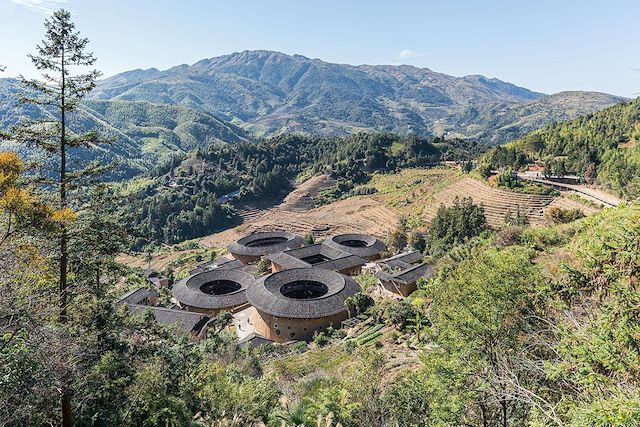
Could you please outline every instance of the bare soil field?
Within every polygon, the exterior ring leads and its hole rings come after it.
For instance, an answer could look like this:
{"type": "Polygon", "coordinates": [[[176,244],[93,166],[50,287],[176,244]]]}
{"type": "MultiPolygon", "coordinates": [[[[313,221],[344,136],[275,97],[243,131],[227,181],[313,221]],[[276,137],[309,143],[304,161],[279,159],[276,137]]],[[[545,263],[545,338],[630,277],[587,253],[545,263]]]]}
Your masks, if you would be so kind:
{"type": "Polygon", "coordinates": [[[322,191],[334,187],[337,181],[326,175],[312,177],[299,185],[287,196],[279,207],[281,209],[293,211],[305,211],[314,208],[316,196],[322,191]]]}
{"type": "Polygon", "coordinates": [[[256,219],[229,230],[204,237],[201,241],[201,245],[208,247],[224,247],[229,243],[247,234],[261,231],[284,230],[305,236],[311,233],[316,239],[322,239],[330,235],[351,232],[366,232],[382,238],[386,237],[388,232],[395,227],[399,218],[399,214],[371,196],[356,196],[324,206],[303,211],[296,205],[296,210],[292,210],[286,202],[282,205],[266,211],[256,219]]]}

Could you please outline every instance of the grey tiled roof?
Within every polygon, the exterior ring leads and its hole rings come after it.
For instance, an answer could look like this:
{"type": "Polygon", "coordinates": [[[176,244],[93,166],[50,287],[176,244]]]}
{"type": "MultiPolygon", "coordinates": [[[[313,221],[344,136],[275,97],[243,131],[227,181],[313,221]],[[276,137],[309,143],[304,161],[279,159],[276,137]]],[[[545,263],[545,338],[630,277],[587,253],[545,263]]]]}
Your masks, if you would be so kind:
{"type": "Polygon", "coordinates": [[[144,270],[144,274],[145,278],[156,277],[160,276],[160,273],[153,269],[149,268],[148,268],[144,270]]]}
{"type": "Polygon", "coordinates": [[[230,253],[245,256],[263,256],[272,253],[301,247],[304,242],[302,238],[292,233],[281,231],[274,231],[272,232],[260,232],[251,234],[236,241],[228,245],[228,249],[230,253]],[[275,239],[282,238],[286,241],[278,242],[264,246],[251,246],[252,243],[263,239],[275,239]]]}
{"type": "Polygon", "coordinates": [[[167,308],[142,305],[128,305],[135,315],[144,315],[145,312],[150,311],[158,323],[168,325],[175,325],[182,331],[188,333],[192,332],[199,333],[202,329],[209,319],[209,317],[203,314],[167,308]]]}
{"type": "Polygon", "coordinates": [[[276,253],[267,255],[266,258],[268,260],[287,269],[292,268],[308,268],[312,265],[308,263],[285,252],[278,252],[276,253]]]}
{"type": "Polygon", "coordinates": [[[229,270],[236,269],[241,269],[247,266],[237,259],[222,257],[213,261],[209,261],[199,264],[195,269],[191,270],[189,274],[192,275],[215,269],[229,270]]]}
{"type": "Polygon", "coordinates": [[[378,254],[386,249],[386,245],[374,236],[363,234],[342,234],[326,239],[322,244],[331,248],[343,251],[353,255],[359,256],[363,258],[367,258],[378,255],[378,254]],[[348,246],[343,243],[354,240],[363,242],[367,245],[361,247],[348,246]]]}
{"type": "Polygon", "coordinates": [[[246,336],[238,341],[238,346],[243,348],[249,346],[254,347],[258,347],[261,345],[273,343],[274,341],[261,335],[254,332],[246,336]]]}
{"type": "Polygon", "coordinates": [[[343,301],[358,292],[361,288],[356,281],[351,278],[329,270],[313,268],[299,268],[280,271],[269,275],[259,280],[252,286],[247,289],[247,297],[250,304],[260,311],[277,317],[298,318],[319,318],[334,315],[347,310],[343,301]],[[296,281],[311,281],[320,282],[328,288],[328,292],[320,297],[311,299],[295,299],[284,296],[281,292],[281,287],[296,281]]]}
{"type": "Polygon", "coordinates": [[[138,288],[130,291],[124,294],[117,299],[116,302],[117,303],[138,304],[148,298],[154,298],[159,296],[158,291],[142,288],[138,288]]]}
{"type": "Polygon", "coordinates": [[[393,281],[405,284],[414,283],[422,277],[430,278],[433,277],[435,270],[435,266],[432,264],[423,263],[395,273],[389,273],[384,271],[380,271],[375,274],[377,278],[383,281],[393,281]]]}
{"type": "Polygon", "coordinates": [[[214,269],[193,275],[179,281],[175,284],[172,290],[173,296],[183,305],[205,309],[219,309],[228,308],[243,304],[247,302],[245,290],[254,283],[255,278],[246,272],[236,269],[232,270],[214,269]],[[207,294],[199,289],[204,284],[215,281],[229,281],[234,282],[240,285],[240,289],[230,293],[217,295],[213,294],[207,294]]]}
{"type": "Polygon", "coordinates": [[[240,261],[236,259],[231,259],[233,260],[226,260],[222,262],[216,262],[213,267],[208,267],[211,268],[216,268],[226,270],[238,269],[244,267],[244,264],[240,261]]]}
{"type": "Polygon", "coordinates": [[[316,255],[322,255],[330,259],[335,259],[347,256],[350,254],[345,251],[335,247],[318,243],[319,244],[315,244],[295,249],[285,251],[283,252],[289,255],[300,259],[316,255]]]}
{"type": "Polygon", "coordinates": [[[353,255],[347,255],[347,256],[340,258],[319,263],[314,265],[314,267],[326,269],[335,271],[339,271],[347,269],[365,265],[367,261],[360,257],[353,255]]]}
{"type": "Polygon", "coordinates": [[[409,268],[411,265],[422,262],[423,256],[419,251],[409,251],[411,252],[406,252],[381,260],[377,262],[380,264],[384,264],[391,268],[400,268],[404,269],[409,268]]]}
{"type": "Polygon", "coordinates": [[[297,268],[307,268],[314,267],[337,271],[366,264],[366,260],[348,253],[337,248],[321,244],[315,244],[300,248],[271,254],[265,258],[286,269],[297,268]],[[327,259],[327,260],[313,264],[305,261],[301,258],[313,257],[319,255],[327,259]]]}

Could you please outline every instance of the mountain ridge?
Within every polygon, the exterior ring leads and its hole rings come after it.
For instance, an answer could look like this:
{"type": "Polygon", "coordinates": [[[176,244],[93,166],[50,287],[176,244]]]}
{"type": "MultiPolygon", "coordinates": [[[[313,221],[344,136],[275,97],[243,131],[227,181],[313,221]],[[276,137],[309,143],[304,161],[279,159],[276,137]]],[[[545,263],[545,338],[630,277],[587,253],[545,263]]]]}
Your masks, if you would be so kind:
{"type": "MultiPolygon", "coordinates": [[[[76,154],[89,159],[101,159],[105,162],[116,161],[120,164],[118,174],[125,176],[130,176],[156,166],[176,155],[182,155],[199,148],[204,148],[211,144],[216,145],[250,140],[245,131],[203,110],[190,108],[183,105],[157,104],[141,101],[100,100],[84,100],[69,119],[69,126],[75,133],[97,128],[103,137],[112,143],[100,148],[84,149],[76,154]]],[[[50,114],[48,110],[40,107],[20,105],[17,101],[19,92],[24,91],[16,79],[0,79],[0,129],[8,129],[17,124],[25,117],[45,117],[50,114]]],[[[5,141],[2,148],[11,147],[27,158],[39,155],[37,151],[26,147],[13,146],[11,142],[5,141]]]]}
{"type": "MultiPolygon", "coordinates": [[[[527,116],[527,105],[551,96],[494,78],[474,74],[458,77],[411,65],[355,65],[330,63],[320,59],[265,50],[239,52],[200,60],[191,65],[183,64],[165,69],[132,70],[103,79],[90,97],[97,99],[142,100],[157,103],[181,104],[209,112],[260,136],[292,132],[326,135],[346,134],[361,130],[373,130],[386,132],[449,135],[484,138],[491,143],[502,143],[520,136],[537,126],[575,117],[573,113],[565,115],[553,107],[548,117],[537,117],[530,122],[520,124],[527,116]],[[512,116],[512,122],[502,124],[514,128],[512,133],[492,128],[491,119],[474,125],[481,128],[469,130],[458,123],[473,109],[486,110],[499,105],[512,116]],[[526,113],[519,114],[514,110],[523,109],[526,113]]],[[[603,94],[594,96],[585,109],[573,103],[567,109],[578,113],[588,113],[621,102],[623,98],[603,94]]],[[[545,113],[546,103],[532,105],[545,113]]],[[[567,103],[571,103],[571,98],[564,94],[567,103]]]]}

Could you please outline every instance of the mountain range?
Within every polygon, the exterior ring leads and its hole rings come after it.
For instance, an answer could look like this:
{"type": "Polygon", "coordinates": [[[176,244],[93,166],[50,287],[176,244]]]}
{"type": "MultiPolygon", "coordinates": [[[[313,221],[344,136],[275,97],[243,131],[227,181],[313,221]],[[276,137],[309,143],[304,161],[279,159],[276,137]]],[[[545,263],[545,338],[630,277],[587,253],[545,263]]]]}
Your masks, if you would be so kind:
{"type": "MultiPolygon", "coordinates": [[[[155,69],[128,71],[102,80],[83,104],[71,125],[74,130],[81,131],[96,127],[114,144],[93,151],[89,157],[120,161],[124,175],[131,175],[154,166],[164,158],[211,144],[231,143],[290,132],[299,132],[317,135],[338,135],[371,130],[402,134],[439,135],[475,139],[482,143],[498,144],[510,141],[552,122],[568,120],[622,102],[623,98],[596,92],[564,92],[548,96],[493,78],[476,75],[456,77],[408,65],[350,65],[329,63],[321,60],[269,51],[246,51],[199,61],[192,65],[181,65],[162,71],[155,69]]],[[[19,83],[13,79],[0,79],[0,129],[6,129],[20,121],[23,116],[42,116],[50,113],[37,107],[20,105],[18,99],[19,83]]]]}
{"type": "MultiPolygon", "coordinates": [[[[247,140],[246,132],[233,124],[223,121],[208,112],[187,107],[182,105],[158,104],[142,101],[96,100],[88,100],[83,102],[71,117],[70,128],[77,132],[97,129],[104,140],[111,143],[96,148],[89,153],[85,149],[81,154],[84,158],[97,159],[108,162],[116,160],[120,165],[119,170],[121,175],[126,176],[134,175],[158,164],[163,158],[187,152],[212,144],[224,144],[247,140]]],[[[18,94],[21,89],[18,81],[10,79],[0,79],[0,129],[8,129],[12,126],[18,124],[23,116],[38,117],[45,117],[51,113],[44,108],[19,105],[18,94]]],[[[34,157],[34,152],[27,147],[16,146],[3,142],[25,157],[34,157]]]]}
{"type": "Polygon", "coordinates": [[[137,101],[183,105],[208,112],[261,136],[289,132],[301,132],[332,135],[372,129],[400,133],[437,134],[478,138],[493,144],[506,142],[550,122],[569,119],[619,103],[623,98],[596,92],[564,92],[549,96],[496,79],[477,75],[456,77],[408,65],[350,65],[329,63],[321,60],[269,51],[245,51],[199,61],[192,65],[179,65],[163,71],[155,69],[128,71],[103,80],[91,95],[93,99],[137,101]]]}

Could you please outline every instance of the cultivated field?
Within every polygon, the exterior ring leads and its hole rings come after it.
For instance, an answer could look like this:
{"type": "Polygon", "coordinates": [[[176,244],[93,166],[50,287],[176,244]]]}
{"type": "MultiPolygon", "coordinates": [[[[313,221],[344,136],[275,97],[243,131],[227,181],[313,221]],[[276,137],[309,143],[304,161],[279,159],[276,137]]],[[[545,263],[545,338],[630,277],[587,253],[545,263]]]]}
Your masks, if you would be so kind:
{"type": "MultiPolygon", "coordinates": [[[[545,212],[551,207],[578,208],[590,215],[600,209],[565,196],[534,195],[499,189],[463,174],[455,168],[442,167],[429,169],[407,169],[395,174],[375,174],[366,187],[373,187],[378,191],[372,195],[352,197],[319,207],[314,207],[314,197],[321,191],[335,184],[328,176],[313,177],[301,184],[277,206],[245,206],[239,210],[244,222],[237,227],[204,237],[199,241],[201,250],[167,250],[155,256],[150,265],[159,270],[186,257],[195,259],[207,255],[201,251],[225,248],[229,243],[247,234],[260,231],[285,230],[304,236],[312,234],[317,241],[332,235],[351,232],[369,233],[384,239],[397,225],[400,218],[404,216],[412,228],[427,230],[440,205],[450,206],[456,197],[471,197],[476,204],[482,204],[490,227],[501,227],[508,212],[514,214],[519,210],[527,215],[532,226],[543,224],[545,212]]],[[[146,267],[147,263],[140,257],[125,256],[121,260],[131,266],[146,267]]]]}
{"type": "Polygon", "coordinates": [[[385,238],[390,230],[397,224],[399,217],[398,213],[376,200],[368,196],[357,196],[316,208],[310,208],[304,211],[291,209],[285,204],[268,210],[259,215],[256,219],[231,229],[205,237],[201,240],[201,244],[206,247],[224,247],[229,243],[247,234],[260,231],[283,230],[288,231],[304,236],[311,233],[317,239],[323,239],[329,235],[352,232],[364,232],[385,238]]]}
{"type": "Polygon", "coordinates": [[[422,217],[427,225],[434,218],[440,205],[450,206],[456,198],[471,197],[474,203],[483,205],[487,221],[491,227],[500,227],[504,222],[505,217],[510,211],[513,216],[519,211],[527,216],[530,224],[535,225],[543,225],[545,212],[552,206],[556,206],[564,208],[579,208],[589,215],[598,209],[563,196],[539,195],[522,193],[496,188],[472,178],[465,177],[439,192],[434,193],[426,202],[422,213],[422,217]]]}

